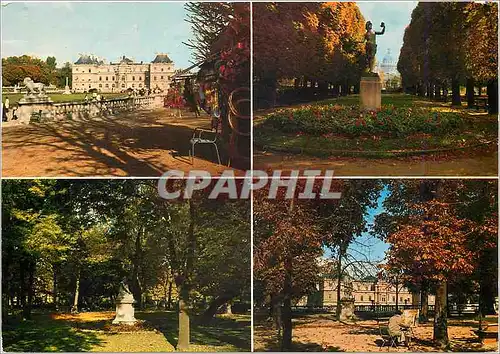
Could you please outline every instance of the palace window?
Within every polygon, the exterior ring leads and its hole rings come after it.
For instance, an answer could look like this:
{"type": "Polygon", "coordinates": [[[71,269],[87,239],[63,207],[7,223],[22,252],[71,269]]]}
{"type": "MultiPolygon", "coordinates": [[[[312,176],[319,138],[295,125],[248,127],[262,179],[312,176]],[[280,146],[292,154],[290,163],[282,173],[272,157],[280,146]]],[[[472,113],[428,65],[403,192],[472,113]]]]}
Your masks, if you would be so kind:
{"type": "Polygon", "coordinates": [[[382,302],[386,302],[386,298],[384,297],[382,297],[382,302]]]}
{"type": "Polygon", "coordinates": [[[139,87],[142,87],[142,83],[141,84],[140,82],[139,87]]]}
{"type": "Polygon", "coordinates": [[[164,77],[162,75],[161,77],[162,81],[164,77]]]}
{"type": "Polygon", "coordinates": [[[90,82],[91,80],[89,77],[88,81],[90,82]]]}
{"type": "Polygon", "coordinates": [[[136,87],[135,86],[135,84],[132,84],[132,88],[136,87]]]}
{"type": "Polygon", "coordinates": [[[102,84],[99,84],[99,88],[102,88],[102,84]]]}
{"type": "Polygon", "coordinates": [[[394,302],[396,301],[395,296],[392,297],[392,298],[393,303],[394,302]]]}
{"type": "Polygon", "coordinates": [[[135,81],[135,76],[132,76],[132,80],[135,81]]]}
{"type": "Polygon", "coordinates": [[[163,72],[163,68],[161,68],[162,73],[163,72]]]}
{"type": "Polygon", "coordinates": [[[112,84],[112,87],[115,87],[115,84],[112,84]]]}
{"type": "Polygon", "coordinates": [[[139,80],[140,81],[142,81],[142,77],[140,75],[139,80]]]}
{"type": "Polygon", "coordinates": [[[400,302],[404,301],[403,300],[402,296],[401,298],[400,296],[400,302]]]}
{"type": "Polygon", "coordinates": [[[369,301],[373,300],[372,299],[370,295],[369,297],[369,301]]]}
{"type": "Polygon", "coordinates": [[[108,81],[108,77],[106,76],[105,80],[108,81]]]}
{"type": "Polygon", "coordinates": [[[363,301],[363,296],[361,294],[360,300],[363,301]]]}
{"type": "Polygon", "coordinates": [[[99,80],[100,81],[102,81],[102,77],[100,75],[99,80]]]}
{"type": "Polygon", "coordinates": [[[91,73],[91,69],[89,67],[89,73],[91,73]]]}
{"type": "Polygon", "coordinates": [[[108,88],[109,88],[109,84],[105,84],[105,87],[108,88]]]}
{"type": "Polygon", "coordinates": [[[116,80],[115,79],[114,75],[113,77],[112,75],[112,81],[116,80]]]}
{"type": "Polygon", "coordinates": [[[91,85],[89,83],[89,88],[91,88],[91,85]]]}
{"type": "Polygon", "coordinates": [[[77,81],[78,81],[78,77],[75,77],[74,80],[77,81]]]}
{"type": "Polygon", "coordinates": [[[156,75],[155,77],[154,75],[154,81],[158,80],[157,79],[156,75]]]}
{"type": "Polygon", "coordinates": [[[125,76],[122,76],[122,81],[125,81],[125,76]]]}
{"type": "Polygon", "coordinates": [[[124,88],[125,88],[125,84],[122,84],[121,87],[124,88]]]}

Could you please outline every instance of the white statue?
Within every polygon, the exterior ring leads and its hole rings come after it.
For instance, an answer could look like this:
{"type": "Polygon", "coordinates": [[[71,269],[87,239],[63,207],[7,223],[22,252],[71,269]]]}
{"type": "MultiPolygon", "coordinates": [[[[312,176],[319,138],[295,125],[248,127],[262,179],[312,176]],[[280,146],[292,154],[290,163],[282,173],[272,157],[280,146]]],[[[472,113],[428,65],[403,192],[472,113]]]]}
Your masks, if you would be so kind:
{"type": "Polygon", "coordinates": [[[27,89],[28,90],[28,94],[35,94],[35,90],[38,90],[38,94],[41,96],[44,92],[44,87],[46,86],[42,83],[35,83],[31,78],[27,77],[26,77],[23,82],[27,89]]]}

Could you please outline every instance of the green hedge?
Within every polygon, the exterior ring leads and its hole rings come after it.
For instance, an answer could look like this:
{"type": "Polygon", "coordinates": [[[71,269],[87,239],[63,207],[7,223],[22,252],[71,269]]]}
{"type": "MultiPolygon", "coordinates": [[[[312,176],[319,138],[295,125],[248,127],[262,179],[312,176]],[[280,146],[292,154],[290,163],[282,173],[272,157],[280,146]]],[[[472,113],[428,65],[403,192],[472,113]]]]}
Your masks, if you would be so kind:
{"type": "Polygon", "coordinates": [[[383,106],[380,111],[362,111],[357,106],[328,105],[324,106],[303,106],[299,108],[291,108],[281,109],[266,116],[264,125],[286,133],[305,134],[317,136],[327,136],[337,134],[350,136],[379,135],[391,137],[403,137],[410,134],[423,133],[441,135],[464,129],[466,125],[465,114],[456,112],[434,112],[428,108],[410,107],[395,107],[391,105],[383,106]]]}

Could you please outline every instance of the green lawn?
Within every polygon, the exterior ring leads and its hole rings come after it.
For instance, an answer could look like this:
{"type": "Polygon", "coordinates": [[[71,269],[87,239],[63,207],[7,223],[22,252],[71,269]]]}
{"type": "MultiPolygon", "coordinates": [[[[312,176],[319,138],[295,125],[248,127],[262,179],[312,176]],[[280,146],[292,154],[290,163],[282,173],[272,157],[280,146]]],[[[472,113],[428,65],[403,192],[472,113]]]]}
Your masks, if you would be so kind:
{"type": "MultiPolygon", "coordinates": [[[[434,153],[445,152],[458,149],[467,149],[482,145],[488,142],[490,145],[495,143],[497,136],[497,117],[483,112],[469,111],[464,107],[452,108],[450,103],[443,103],[424,100],[420,97],[401,94],[383,94],[382,99],[382,105],[389,105],[399,108],[413,108],[417,107],[429,110],[429,116],[437,112],[457,112],[465,114],[466,118],[465,128],[438,135],[419,133],[402,136],[385,136],[379,135],[347,136],[339,134],[320,135],[288,133],[266,124],[266,117],[275,110],[268,110],[255,113],[254,124],[254,140],[255,148],[259,150],[268,150],[289,153],[303,154],[320,157],[339,156],[352,156],[376,158],[383,158],[401,156],[421,155],[427,153],[434,153]]],[[[330,99],[306,104],[310,106],[324,106],[328,105],[359,106],[359,95],[353,95],[334,99],[330,99]]],[[[290,109],[295,109],[304,105],[297,105],[290,109]]]]}
{"type": "MultiPolygon", "coordinates": [[[[69,95],[59,94],[50,94],[49,92],[48,96],[55,102],[66,102],[79,101],[83,101],[86,94],[91,98],[93,94],[78,93],[74,93],[69,95]]],[[[3,103],[8,96],[9,99],[9,104],[12,105],[17,103],[25,94],[19,93],[14,94],[2,94],[2,101],[3,103]]],[[[127,94],[121,93],[104,93],[106,94],[101,94],[104,98],[108,98],[127,97],[127,94]]]]}
{"type": "MultiPolygon", "coordinates": [[[[18,352],[75,352],[86,351],[109,352],[169,352],[174,351],[177,344],[177,313],[170,311],[162,312],[136,312],[136,319],[144,321],[141,325],[124,333],[111,324],[114,312],[100,312],[84,313],[77,315],[64,315],[34,314],[32,321],[22,321],[18,318],[10,317],[3,320],[3,347],[5,351],[18,352]]],[[[250,315],[219,315],[208,324],[199,323],[196,317],[191,319],[191,345],[189,350],[193,352],[221,352],[250,351],[251,346],[250,315]]]]}

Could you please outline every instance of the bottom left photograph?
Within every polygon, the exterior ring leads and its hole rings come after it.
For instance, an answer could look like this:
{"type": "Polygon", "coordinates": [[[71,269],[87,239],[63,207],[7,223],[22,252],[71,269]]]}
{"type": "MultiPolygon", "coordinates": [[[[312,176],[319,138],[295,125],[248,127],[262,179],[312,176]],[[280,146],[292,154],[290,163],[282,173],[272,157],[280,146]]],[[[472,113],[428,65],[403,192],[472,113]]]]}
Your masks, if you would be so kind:
{"type": "Polygon", "coordinates": [[[6,352],[86,351],[109,352],[161,352],[178,351],[203,352],[226,351],[251,351],[251,289],[250,200],[233,201],[210,199],[208,193],[196,190],[189,199],[165,200],[158,195],[158,180],[54,179],[2,180],[2,347],[6,352]]]}

